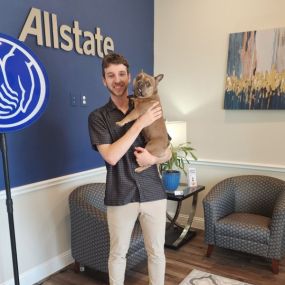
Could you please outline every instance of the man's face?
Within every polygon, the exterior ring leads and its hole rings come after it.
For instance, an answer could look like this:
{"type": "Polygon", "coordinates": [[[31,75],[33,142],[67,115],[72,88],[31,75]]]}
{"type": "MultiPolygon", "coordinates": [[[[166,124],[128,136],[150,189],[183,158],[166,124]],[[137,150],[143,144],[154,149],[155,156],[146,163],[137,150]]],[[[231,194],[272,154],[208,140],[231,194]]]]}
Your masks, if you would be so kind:
{"type": "Polygon", "coordinates": [[[105,68],[105,78],[103,78],[103,82],[104,84],[112,95],[118,97],[122,97],[123,95],[127,95],[128,85],[130,81],[130,74],[128,74],[126,65],[121,64],[112,64],[105,68]]]}

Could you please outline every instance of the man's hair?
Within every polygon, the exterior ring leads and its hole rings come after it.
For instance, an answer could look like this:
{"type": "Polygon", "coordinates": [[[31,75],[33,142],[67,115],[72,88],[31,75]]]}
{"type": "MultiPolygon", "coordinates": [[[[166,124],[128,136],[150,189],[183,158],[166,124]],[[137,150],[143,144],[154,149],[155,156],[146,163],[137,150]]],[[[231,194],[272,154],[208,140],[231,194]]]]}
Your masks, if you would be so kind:
{"type": "Polygon", "coordinates": [[[115,53],[112,53],[105,55],[103,59],[102,60],[102,74],[105,79],[105,68],[109,67],[109,65],[114,64],[121,64],[125,65],[127,69],[127,73],[129,73],[129,66],[128,62],[122,55],[115,53]]]}

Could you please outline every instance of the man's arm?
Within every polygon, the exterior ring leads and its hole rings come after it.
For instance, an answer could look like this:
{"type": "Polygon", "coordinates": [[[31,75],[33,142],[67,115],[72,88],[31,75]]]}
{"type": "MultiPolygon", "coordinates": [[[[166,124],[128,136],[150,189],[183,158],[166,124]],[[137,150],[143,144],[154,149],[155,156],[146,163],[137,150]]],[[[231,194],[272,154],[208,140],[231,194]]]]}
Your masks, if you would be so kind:
{"type": "Polygon", "coordinates": [[[142,130],[144,128],[152,124],[153,122],[162,117],[162,111],[161,107],[157,101],[141,116],[140,116],[126,133],[118,140],[111,144],[107,144],[97,145],[98,150],[102,156],[105,161],[111,165],[116,165],[117,163],[128,150],[132,145],[135,140],[142,130]]]}

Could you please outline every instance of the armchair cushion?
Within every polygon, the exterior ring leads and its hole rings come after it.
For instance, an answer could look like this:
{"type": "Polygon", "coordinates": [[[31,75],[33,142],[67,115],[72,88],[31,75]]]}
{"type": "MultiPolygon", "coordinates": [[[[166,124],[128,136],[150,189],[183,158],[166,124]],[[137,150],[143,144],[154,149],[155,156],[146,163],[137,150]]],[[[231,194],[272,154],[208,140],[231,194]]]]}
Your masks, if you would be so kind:
{"type": "Polygon", "coordinates": [[[216,225],[216,235],[221,237],[223,236],[246,240],[256,242],[267,244],[269,243],[270,230],[269,229],[271,221],[270,218],[259,215],[247,213],[233,213],[219,220],[216,225]]]}

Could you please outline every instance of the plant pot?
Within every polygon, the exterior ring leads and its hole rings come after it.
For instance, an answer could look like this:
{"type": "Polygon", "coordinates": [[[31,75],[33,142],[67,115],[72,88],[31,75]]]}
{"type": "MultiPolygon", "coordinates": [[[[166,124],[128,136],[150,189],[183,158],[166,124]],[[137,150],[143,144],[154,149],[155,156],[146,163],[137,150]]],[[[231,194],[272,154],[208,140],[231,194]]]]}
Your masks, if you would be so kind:
{"type": "Polygon", "coordinates": [[[175,191],[178,187],[180,182],[180,178],[181,174],[180,171],[176,170],[165,170],[167,171],[163,171],[162,176],[162,181],[164,186],[166,190],[167,191],[175,191]]]}

